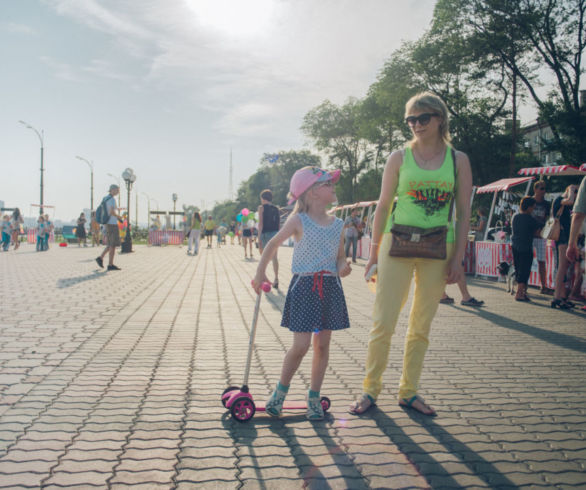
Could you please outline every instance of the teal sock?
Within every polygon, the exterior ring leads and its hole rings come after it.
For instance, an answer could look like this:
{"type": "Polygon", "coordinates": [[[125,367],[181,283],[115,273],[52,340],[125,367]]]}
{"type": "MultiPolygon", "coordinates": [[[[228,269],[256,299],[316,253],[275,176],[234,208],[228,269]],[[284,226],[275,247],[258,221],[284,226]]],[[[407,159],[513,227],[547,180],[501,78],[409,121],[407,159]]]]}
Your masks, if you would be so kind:
{"type": "Polygon", "coordinates": [[[285,393],[287,393],[289,389],[289,385],[285,386],[278,382],[277,386],[277,390],[281,391],[285,393]]]}
{"type": "Polygon", "coordinates": [[[319,398],[320,396],[320,391],[312,391],[310,388],[308,395],[309,398],[319,398]]]}

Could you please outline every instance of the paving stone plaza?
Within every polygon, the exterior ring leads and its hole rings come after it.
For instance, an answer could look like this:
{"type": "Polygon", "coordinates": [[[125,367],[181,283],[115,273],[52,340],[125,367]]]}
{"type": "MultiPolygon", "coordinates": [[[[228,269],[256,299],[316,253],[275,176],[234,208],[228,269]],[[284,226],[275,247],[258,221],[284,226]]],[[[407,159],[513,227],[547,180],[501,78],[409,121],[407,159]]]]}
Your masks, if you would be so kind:
{"type": "MultiPolygon", "coordinates": [[[[400,318],[378,407],[360,418],[347,414],[349,403],[360,394],[374,298],[363,281],[364,264],[358,264],[343,282],[351,320],[351,329],[333,334],[330,361],[322,393],[331,399],[331,408],[324,422],[308,422],[303,413],[289,413],[276,421],[259,412],[247,424],[234,421],[219,402],[224,388],[241,383],[255,296],[249,284],[259,260],[245,261],[240,246],[202,249],[198,256],[186,256],[186,247],[134,247],[134,253],[115,257],[121,272],[106,272],[95,265],[96,249],[68,247],[37,254],[31,244],[0,255],[0,488],[92,488],[205,489],[456,488],[586,488],[586,313],[551,310],[548,297],[531,288],[532,304],[516,303],[500,283],[469,278],[471,294],[487,302],[483,309],[461,307],[456,286],[447,288],[456,305],[439,305],[419,391],[439,413],[433,419],[401,409],[397,404],[397,389],[409,303],[400,318]]],[[[281,246],[281,290],[263,296],[249,385],[256,400],[265,400],[276,383],[291,334],[279,324],[290,274],[291,248],[281,246]]],[[[289,399],[304,399],[310,384],[311,351],[292,382],[289,399]]]]}

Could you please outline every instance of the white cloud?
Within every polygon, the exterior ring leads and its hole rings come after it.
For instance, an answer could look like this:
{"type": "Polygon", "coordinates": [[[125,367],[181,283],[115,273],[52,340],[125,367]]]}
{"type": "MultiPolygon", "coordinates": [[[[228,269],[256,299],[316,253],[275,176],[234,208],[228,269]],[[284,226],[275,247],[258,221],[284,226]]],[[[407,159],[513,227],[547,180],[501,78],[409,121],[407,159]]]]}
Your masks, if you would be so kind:
{"type": "Polygon", "coordinates": [[[37,35],[37,31],[28,25],[24,24],[9,22],[0,22],[0,31],[3,31],[11,33],[22,34],[30,36],[37,35]]]}

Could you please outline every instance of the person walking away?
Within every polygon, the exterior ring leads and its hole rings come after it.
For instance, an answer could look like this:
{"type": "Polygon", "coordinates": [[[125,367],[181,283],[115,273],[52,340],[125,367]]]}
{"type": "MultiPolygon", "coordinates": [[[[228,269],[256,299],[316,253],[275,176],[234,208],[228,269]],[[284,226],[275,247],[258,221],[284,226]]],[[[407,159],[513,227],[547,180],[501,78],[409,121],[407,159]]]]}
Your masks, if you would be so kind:
{"type": "Polygon", "coordinates": [[[100,268],[104,268],[103,260],[106,254],[108,254],[108,262],[107,271],[117,271],[121,269],[114,264],[114,258],[116,249],[121,243],[118,222],[122,222],[123,218],[118,213],[115,197],[119,194],[119,187],[113,183],[109,189],[109,195],[107,196],[106,207],[109,218],[105,226],[106,232],[107,245],[101,255],[95,259],[100,268]]]}
{"type": "Polygon", "coordinates": [[[100,226],[96,219],[96,215],[95,211],[92,211],[91,214],[90,223],[90,227],[92,238],[92,247],[97,246],[99,246],[100,242],[100,226]]]}
{"type": "MultiPolygon", "coordinates": [[[[261,204],[258,208],[257,215],[258,213],[259,252],[262,255],[264,249],[271,239],[278,233],[280,226],[280,215],[279,208],[272,204],[273,196],[271,189],[265,189],[260,194],[261,204]]],[[[279,284],[278,277],[278,271],[279,265],[276,251],[272,259],[274,275],[274,280],[272,283],[273,288],[277,289],[279,284]]]]}
{"type": "Polygon", "coordinates": [[[36,229],[37,235],[36,250],[37,252],[45,250],[44,246],[45,240],[45,235],[47,231],[47,227],[46,225],[44,216],[40,215],[37,221],[37,231],[36,229]]]}
{"type": "Polygon", "coordinates": [[[349,253],[350,245],[352,245],[352,262],[356,264],[357,245],[360,228],[361,224],[360,220],[357,215],[357,210],[353,209],[350,216],[347,217],[344,223],[345,237],[345,256],[348,257],[349,253]]]}
{"type": "Polygon", "coordinates": [[[14,250],[18,249],[20,245],[20,235],[21,227],[24,221],[21,213],[20,212],[19,208],[15,208],[12,215],[11,224],[12,232],[11,230],[12,235],[12,239],[14,243],[14,250]]]}
{"type": "Polygon", "coordinates": [[[87,247],[87,237],[85,227],[86,222],[85,213],[82,212],[77,220],[76,231],[76,235],[78,242],[78,247],[80,247],[83,240],[84,247],[87,247]]]}
{"type": "MultiPolygon", "coordinates": [[[[419,395],[419,382],[428,345],[430,328],[446,283],[457,283],[463,275],[463,265],[469,225],[472,178],[469,158],[463,153],[452,149],[450,143],[448,111],[444,102],[434,94],[425,91],[414,96],[406,103],[405,120],[412,133],[412,139],[403,150],[393,152],[385,165],[379,202],[375,212],[370,256],[365,269],[365,276],[373,265],[377,264],[378,280],[373,315],[373,326],[370,334],[362,396],[349,408],[352,414],[361,414],[373,407],[382,388],[382,376],[387,366],[392,337],[402,308],[408,296],[412,279],[415,275],[414,297],[408,322],[405,344],[402,374],[399,385],[399,406],[430,416],[437,414],[419,395]],[[399,257],[390,255],[401,243],[399,239],[394,240],[391,231],[399,232],[405,226],[417,227],[423,232],[435,227],[447,233],[445,246],[438,248],[445,251],[445,258],[423,258],[421,253],[410,253],[415,256],[399,257]],[[455,199],[455,230],[452,210],[455,199]],[[391,214],[395,195],[398,203],[391,214]]],[[[414,231],[410,240],[416,240],[418,234],[414,231]]],[[[405,256],[411,251],[410,247],[406,247],[405,256]]]]}
{"type": "Polygon", "coordinates": [[[512,222],[512,247],[513,261],[515,269],[516,280],[518,284],[515,300],[526,302],[530,301],[527,292],[527,286],[533,261],[533,246],[534,242],[533,238],[538,235],[542,227],[541,223],[533,217],[534,209],[536,201],[533,197],[525,196],[520,203],[520,212],[514,215],[512,222]]]}
{"type": "Polygon", "coordinates": [[[201,226],[201,218],[200,213],[196,211],[191,215],[190,225],[190,229],[188,243],[188,249],[187,254],[190,255],[193,246],[193,254],[197,256],[199,249],[201,226]]]}
{"type": "Polygon", "coordinates": [[[249,258],[248,257],[247,252],[247,244],[250,251],[250,257],[252,260],[252,248],[253,236],[252,229],[249,225],[249,220],[244,216],[241,223],[242,235],[242,243],[244,248],[245,254],[245,259],[249,258]]]}
{"type": "Polygon", "coordinates": [[[2,217],[2,251],[8,251],[10,246],[11,240],[12,227],[11,222],[10,216],[7,214],[2,217]]]}
{"type": "MultiPolygon", "coordinates": [[[[584,177],[580,185],[573,208],[573,212],[571,220],[571,224],[566,255],[567,260],[571,262],[576,262],[580,256],[580,251],[578,248],[578,238],[584,225],[586,214],[586,177],[584,177]]],[[[586,305],[581,309],[586,311],[586,305]]],[[[586,251],[584,248],[582,252],[586,251]]]]}
{"type": "Polygon", "coordinates": [[[205,235],[207,242],[207,248],[212,248],[212,242],[214,230],[216,226],[216,225],[211,215],[210,215],[205,222],[204,226],[205,230],[205,235]]]}
{"type": "Polygon", "coordinates": [[[237,226],[235,221],[231,221],[229,229],[230,241],[231,245],[234,245],[234,238],[236,234],[237,236],[237,226]]]}
{"type": "Polygon", "coordinates": [[[556,242],[557,258],[557,268],[555,280],[555,285],[554,298],[551,303],[552,308],[568,309],[574,307],[573,303],[567,300],[568,292],[565,287],[565,279],[569,263],[566,254],[568,246],[571,223],[571,210],[574,204],[578,189],[576,185],[569,185],[563,194],[555,199],[552,206],[552,215],[560,220],[560,233],[559,238],[556,242]]]}
{"type": "MultiPolygon", "coordinates": [[[[541,229],[545,226],[546,222],[550,215],[551,211],[551,202],[545,199],[546,189],[545,181],[541,180],[534,183],[534,194],[535,204],[532,216],[539,224],[541,229]]],[[[552,295],[555,291],[547,287],[546,276],[546,257],[547,239],[535,235],[533,238],[533,245],[538,263],[538,273],[541,286],[540,294],[545,294],[552,295]]]]}
{"type": "Polygon", "coordinates": [[[266,411],[270,416],[277,417],[281,415],[282,407],[292,379],[313,341],[313,355],[310,386],[307,403],[307,419],[320,421],[325,416],[320,401],[320,392],[329,358],[329,348],[332,331],[350,327],[346,304],[340,278],[350,274],[351,269],[345,258],[342,233],[343,221],[326,213],[327,206],[336,200],[335,185],[340,176],[340,171],[328,172],[317,167],[305,167],[296,171],[290,182],[290,203],[297,201],[294,211],[282,228],[265,246],[253,282],[256,293],[260,295],[263,282],[267,281],[266,270],[268,264],[276,253],[280,243],[292,236],[295,240],[292,263],[293,276],[286,296],[281,325],[293,332],[293,344],[285,355],[279,381],[266,404],[266,411]]]}

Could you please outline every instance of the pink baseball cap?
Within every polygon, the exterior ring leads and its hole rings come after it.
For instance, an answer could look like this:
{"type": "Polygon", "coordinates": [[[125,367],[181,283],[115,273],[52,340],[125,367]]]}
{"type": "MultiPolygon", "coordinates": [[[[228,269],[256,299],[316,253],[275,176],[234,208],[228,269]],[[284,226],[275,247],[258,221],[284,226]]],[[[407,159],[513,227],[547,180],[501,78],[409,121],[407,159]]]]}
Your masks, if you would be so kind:
{"type": "Polygon", "coordinates": [[[288,202],[288,204],[292,204],[294,202],[306,191],[313,185],[318,182],[326,182],[331,180],[335,183],[337,183],[340,177],[341,172],[339,169],[329,172],[316,166],[308,166],[296,171],[290,182],[290,192],[291,198],[288,202]]]}

